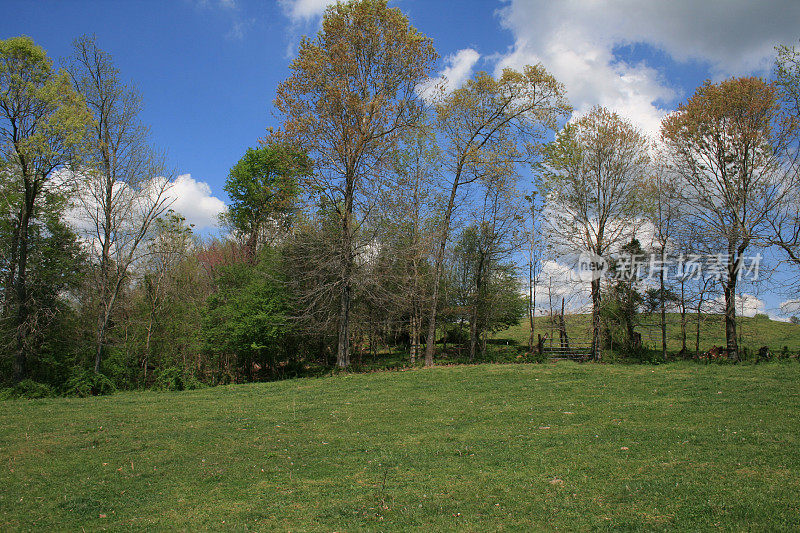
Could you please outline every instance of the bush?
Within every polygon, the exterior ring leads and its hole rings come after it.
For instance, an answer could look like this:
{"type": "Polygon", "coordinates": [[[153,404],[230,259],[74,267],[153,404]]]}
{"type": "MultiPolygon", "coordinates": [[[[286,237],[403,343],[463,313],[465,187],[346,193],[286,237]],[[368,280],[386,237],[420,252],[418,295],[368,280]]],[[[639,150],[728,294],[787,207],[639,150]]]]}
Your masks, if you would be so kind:
{"type": "Polygon", "coordinates": [[[194,375],[188,375],[183,378],[184,390],[194,390],[201,389],[207,386],[194,375]]]}
{"type": "Polygon", "coordinates": [[[52,397],[57,395],[55,389],[51,386],[47,384],[34,381],[30,379],[26,379],[17,384],[12,387],[5,388],[0,391],[0,400],[16,398],[26,398],[31,399],[52,397]]]}
{"type": "Polygon", "coordinates": [[[111,394],[117,390],[114,384],[106,375],[100,373],[96,373],[81,367],[76,367],[64,386],[64,394],[70,396],[84,397],[111,394]]]}
{"type": "Polygon", "coordinates": [[[181,391],[187,388],[182,371],[178,368],[174,367],[167,367],[157,371],[153,387],[158,390],[177,391],[181,391]]]}

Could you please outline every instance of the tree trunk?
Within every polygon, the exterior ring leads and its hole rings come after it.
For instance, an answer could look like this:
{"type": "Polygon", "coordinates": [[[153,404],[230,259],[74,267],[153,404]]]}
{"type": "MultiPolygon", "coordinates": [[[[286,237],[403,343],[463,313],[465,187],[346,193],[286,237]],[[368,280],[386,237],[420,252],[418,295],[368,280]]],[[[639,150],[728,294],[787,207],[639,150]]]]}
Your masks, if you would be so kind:
{"type": "Polygon", "coordinates": [[[534,316],[535,297],[533,275],[533,265],[532,250],[531,252],[531,258],[529,262],[529,283],[528,306],[529,324],[530,330],[528,348],[529,353],[533,353],[535,339],[534,328],[535,330],[534,316]]]}
{"type": "Polygon", "coordinates": [[[31,185],[26,177],[25,182],[25,197],[22,210],[19,219],[20,223],[19,232],[16,282],[17,314],[16,351],[13,365],[14,381],[19,382],[26,378],[28,374],[27,362],[28,338],[28,325],[29,311],[28,307],[27,278],[28,231],[35,200],[35,185],[31,185]]]}
{"type": "Polygon", "coordinates": [[[352,241],[352,216],[355,181],[355,174],[349,171],[346,177],[345,198],[345,210],[342,222],[342,247],[341,251],[342,269],[342,290],[340,298],[339,328],[338,333],[337,367],[346,368],[350,363],[349,326],[352,285],[351,277],[353,264],[352,241]]]}
{"type": "Polygon", "coordinates": [[[600,279],[593,279],[591,283],[592,311],[592,356],[595,361],[600,361],[599,340],[599,330],[600,286],[600,279]]]}
{"type": "Polygon", "coordinates": [[[685,296],[685,280],[681,280],[681,336],[682,344],[681,353],[685,354],[687,350],[687,318],[685,296]]]}
{"type": "Polygon", "coordinates": [[[696,329],[695,350],[695,358],[699,359],[700,353],[700,335],[701,315],[702,297],[700,301],[701,302],[698,306],[697,311],[696,329]]]}
{"type": "Polygon", "coordinates": [[[459,167],[456,172],[452,186],[447,208],[443,219],[438,247],[436,252],[433,285],[433,290],[428,329],[428,335],[426,340],[425,361],[425,366],[432,366],[435,352],[436,335],[437,303],[440,283],[442,274],[444,259],[444,254],[449,233],[449,226],[460,180],[461,168],[459,167]]]}
{"type": "Polygon", "coordinates": [[[738,342],[736,328],[736,311],[735,307],[736,299],[735,291],[736,287],[736,282],[735,277],[728,280],[724,288],[725,306],[725,324],[726,344],[728,357],[734,361],[738,361],[738,342]]]}
{"type": "Polygon", "coordinates": [[[470,322],[470,339],[469,358],[470,362],[474,362],[477,348],[478,340],[477,317],[477,305],[474,305],[471,313],[470,322]]]}
{"type": "Polygon", "coordinates": [[[351,288],[349,282],[345,281],[340,300],[339,326],[338,335],[337,367],[344,368],[350,365],[349,357],[350,353],[349,338],[349,319],[351,288]]]}
{"type": "Polygon", "coordinates": [[[662,245],[661,262],[661,267],[659,279],[660,283],[661,325],[662,356],[665,361],[667,358],[667,347],[666,324],[665,294],[664,281],[664,271],[663,267],[664,263],[664,258],[663,247],[662,245]]]}

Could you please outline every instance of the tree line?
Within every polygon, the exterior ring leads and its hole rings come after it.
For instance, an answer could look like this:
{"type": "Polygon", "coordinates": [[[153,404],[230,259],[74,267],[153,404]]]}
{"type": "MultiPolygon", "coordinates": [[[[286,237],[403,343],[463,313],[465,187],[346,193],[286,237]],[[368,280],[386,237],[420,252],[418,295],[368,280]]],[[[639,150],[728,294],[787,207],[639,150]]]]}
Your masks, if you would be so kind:
{"type": "Polygon", "coordinates": [[[317,36],[304,38],[273,103],[283,126],[270,131],[231,168],[225,187],[231,203],[222,218],[223,236],[201,238],[181,214],[170,209],[171,173],[139,118],[143,99],[92,37],[80,37],[60,70],[27,36],[0,41],[0,184],[3,194],[0,240],[2,375],[5,382],[80,394],[149,386],[176,388],[307,374],[315,369],[358,366],[390,356],[431,366],[448,344],[470,361],[485,357],[489,334],[530,318],[529,352],[535,352],[536,292],[542,292],[545,259],[558,260],[575,251],[589,252],[621,270],[620,253],[652,253],[665,261],[671,253],[724,254],[724,267],[717,280],[661,270],[653,286],[634,274],[590,280],[588,295],[592,310],[591,345],[595,359],[612,344],[636,351],[634,315],[646,308],[661,312],[662,354],[666,357],[666,310],[679,310],[685,353],[691,309],[700,314],[718,287],[722,292],[728,356],[737,360],[737,284],[748,253],[772,245],[797,269],[800,243],[796,157],[800,106],[798,52],[779,46],[773,79],[746,77],[705,84],[663,120],[659,139],[652,139],[616,113],[598,106],[575,120],[564,87],[541,65],[476,74],[453,90],[431,76],[438,57],[430,39],[411,26],[401,11],[382,0],[353,0],[328,7],[317,36]],[[526,170],[533,171],[535,194],[521,179],[526,170]]]}

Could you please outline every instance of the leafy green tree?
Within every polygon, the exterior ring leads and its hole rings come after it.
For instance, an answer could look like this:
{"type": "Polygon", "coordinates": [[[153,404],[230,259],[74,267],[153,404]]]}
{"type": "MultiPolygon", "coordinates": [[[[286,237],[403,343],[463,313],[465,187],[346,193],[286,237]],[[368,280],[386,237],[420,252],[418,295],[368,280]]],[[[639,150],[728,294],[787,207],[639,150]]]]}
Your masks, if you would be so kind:
{"type": "Polygon", "coordinates": [[[738,346],[736,308],[736,289],[746,252],[766,241],[772,233],[772,221],[781,215],[797,186],[796,171],[790,163],[796,156],[794,142],[798,126],[796,120],[783,120],[777,86],[756,77],[731,78],[716,84],[707,82],[696,90],[695,94],[662,121],[661,137],[668,150],[670,170],[680,176],[682,195],[691,224],[697,228],[706,253],[724,254],[724,273],[721,281],[725,302],[725,327],[728,356],[734,361],[738,360],[738,346]]]}
{"type": "MultiPolygon", "coordinates": [[[[63,220],[67,199],[55,191],[46,191],[38,201],[36,216],[30,221],[28,232],[27,280],[29,333],[27,340],[27,369],[29,378],[56,386],[60,386],[72,363],[71,356],[79,349],[74,328],[73,298],[86,272],[86,256],[76,234],[63,220]]],[[[7,275],[12,266],[11,245],[14,234],[14,191],[17,184],[0,172],[0,195],[10,200],[0,204],[0,272],[7,275]]],[[[16,349],[15,336],[16,321],[14,316],[1,315],[0,320],[0,353],[11,354],[16,349]]],[[[6,301],[6,291],[15,289],[4,285],[0,289],[1,301],[6,301]]],[[[3,368],[2,376],[9,375],[8,368],[3,368]]],[[[4,358],[0,364],[4,367],[8,359],[4,358]]]]}
{"type": "MultiPolygon", "coordinates": [[[[178,279],[181,265],[188,257],[193,243],[192,225],[187,224],[183,216],[170,210],[167,215],[156,220],[153,239],[148,244],[148,251],[141,286],[147,309],[142,367],[145,381],[147,380],[147,368],[153,357],[152,346],[157,332],[163,330],[165,320],[175,309],[166,309],[176,295],[178,279]]],[[[169,343],[161,342],[162,348],[169,343]]]]}
{"type": "Polygon", "coordinates": [[[465,229],[454,250],[455,262],[455,278],[460,298],[460,304],[470,325],[470,338],[469,354],[470,360],[474,360],[479,346],[482,354],[485,353],[485,334],[519,323],[525,309],[526,303],[520,292],[520,285],[515,275],[515,268],[512,263],[500,263],[498,249],[498,236],[489,223],[473,224],[465,229]]]}
{"type": "Polygon", "coordinates": [[[30,338],[37,333],[37,324],[31,320],[32,296],[29,285],[29,266],[31,223],[35,220],[46,188],[54,183],[53,177],[58,170],[63,168],[81,152],[87,123],[91,120],[80,95],[74,91],[66,74],[55,71],[44,50],[27,37],[15,37],[0,41],[0,160],[4,161],[4,170],[14,182],[14,204],[6,287],[5,315],[15,314],[16,353],[14,359],[14,376],[17,381],[24,379],[28,373],[27,362],[31,347],[30,338]]]}
{"type": "Polygon", "coordinates": [[[321,29],[315,39],[302,39],[296,59],[290,64],[291,76],[279,85],[275,105],[286,117],[283,133],[295,144],[308,152],[315,161],[316,170],[309,184],[310,192],[322,196],[337,209],[340,227],[337,255],[339,275],[336,284],[339,295],[337,365],[344,368],[350,364],[350,311],[354,285],[353,275],[356,260],[355,235],[361,214],[370,209],[364,205],[374,203],[376,183],[403,134],[416,126],[423,112],[417,89],[426,79],[436,57],[431,41],[411,26],[399,9],[387,7],[387,0],[353,0],[334,4],[326,9],[321,29]]]}
{"type": "Polygon", "coordinates": [[[236,365],[221,365],[233,379],[243,375],[251,379],[257,376],[259,368],[268,374],[278,373],[278,363],[287,360],[293,356],[288,340],[292,329],[290,322],[293,311],[285,280],[280,273],[278,253],[270,249],[263,249],[255,265],[248,262],[234,263],[221,269],[215,280],[217,290],[208,300],[203,326],[209,350],[220,355],[223,360],[232,355],[236,365]]]}
{"type": "MultiPolygon", "coordinates": [[[[638,323],[638,316],[642,307],[646,302],[646,297],[641,283],[640,274],[635,265],[635,258],[644,257],[644,252],[638,239],[632,239],[629,243],[625,244],[620,251],[621,255],[632,260],[622,261],[617,258],[613,258],[609,260],[610,271],[613,275],[613,279],[603,290],[599,312],[599,317],[604,320],[609,333],[613,339],[617,332],[621,332],[621,338],[616,339],[618,345],[622,346],[624,351],[632,356],[638,354],[641,347],[640,334],[635,330],[638,323]]],[[[657,297],[660,298],[660,291],[657,297]]]]}
{"type": "MultiPolygon", "coordinates": [[[[606,259],[632,238],[636,218],[644,211],[639,195],[649,160],[647,138],[630,123],[608,109],[597,107],[574,123],[568,124],[545,149],[543,163],[539,167],[538,186],[546,196],[545,229],[557,252],[565,254],[587,252],[606,259]]],[[[599,358],[599,313],[601,302],[600,279],[592,279],[591,284],[592,314],[592,345],[594,358],[599,358]]]]}
{"type": "Polygon", "coordinates": [[[426,366],[432,365],[435,351],[436,329],[440,282],[442,278],[447,243],[451,235],[451,222],[464,195],[464,189],[477,182],[495,184],[517,179],[517,166],[523,162],[531,162],[546,134],[557,128],[559,120],[566,117],[570,109],[565,97],[564,88],[542,65],[527,66],[520,72],[506,68],[498,78],[481,72],[450,94],[437,99],[435,106],[439,141],[442,146],[442,165],[446,179],[444,187],[450,192],[438,225],[433,261],[434,265],[433,293],[431,298],[425,359],[426,366]]]}
{"type": "Polygon", "coordinates": [[[224,187],[231,201],[226,217],[233,227],[245,237],[248,253],[254,258],[263,239],[263,234],[269,230],[285,228],[291,223],[296,210],[299,191],[299,178],[309,176],[312,171],[312,162],[305,153],[289,146],[280,144],[272,144],[255,149],[249,148],[244,155],[230,171],[228,178],[224,187]]]}

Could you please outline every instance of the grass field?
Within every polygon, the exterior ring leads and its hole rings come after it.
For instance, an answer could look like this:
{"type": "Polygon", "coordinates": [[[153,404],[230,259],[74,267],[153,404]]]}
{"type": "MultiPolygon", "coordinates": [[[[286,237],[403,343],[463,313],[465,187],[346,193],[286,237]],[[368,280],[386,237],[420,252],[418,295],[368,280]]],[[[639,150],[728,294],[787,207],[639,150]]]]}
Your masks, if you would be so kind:
{"type": "Polygon", "coordinates": [[[83,399],[14,400],[0,403],[0,530],[163,529],[334,531],[377,530],[576,530],[599,529],[646,530],[798,530],[800,524],[800,364],[792,361],[744,366],[679,363],[659,366],[574,364],[458,366],[231,386],[177,393],[135,392],[83,399]]]}

